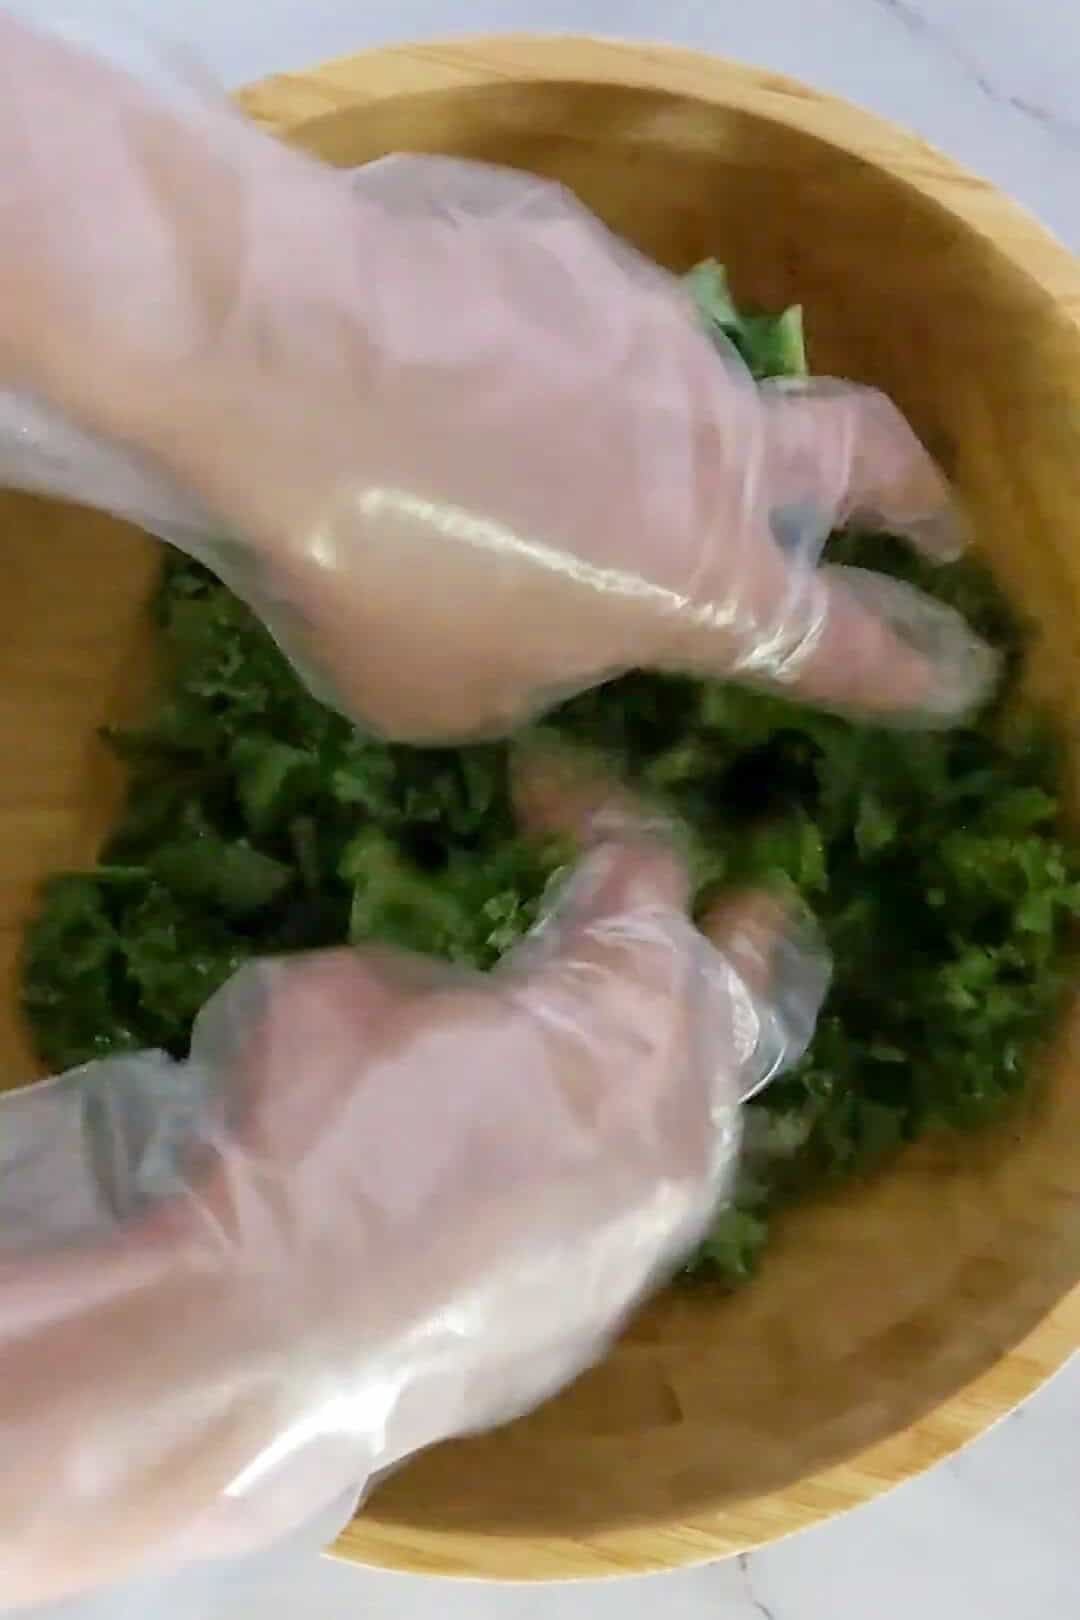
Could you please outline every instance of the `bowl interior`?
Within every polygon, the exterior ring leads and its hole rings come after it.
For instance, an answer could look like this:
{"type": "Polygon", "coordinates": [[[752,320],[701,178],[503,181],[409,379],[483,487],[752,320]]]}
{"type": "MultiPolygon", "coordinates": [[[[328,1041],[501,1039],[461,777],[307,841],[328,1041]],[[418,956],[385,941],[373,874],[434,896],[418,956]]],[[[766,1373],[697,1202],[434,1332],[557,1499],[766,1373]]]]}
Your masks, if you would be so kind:
{"type": "MultiPolygon", "coordinates": [[[[647,1309],[606,1363],[541,1411],[509,1430],[432,1452],[388,1482],[367,1509],[374,1524],[489,1534],[584,1535],[611,1527],[683,1521],[787,1490],[811,1491],[823,1467],[910,1427],[1014,1347],[1080,1279],[1080,1095],[1077,1034],[1067,1019],[1034,1104],[1005,1130],[918,1149],[873,1182],[793,1213],[781,1226],[761,1280],[734,1300],[666,1297],[647,1309]]],[[[1077,692],[1080,688],[1080,337],[1074,324],[996,246],[887,172],[763,116],[648,90],[526,81],[389,99],[308,123],[303,143],[331,161],[353,165],[393,150],[442,151],[510,164],[559,178],[648,254],[678,270],[711,253],[729,263],[739,297],[771,304],[803,302],[814,369],[872,381],[895,397],[968,496],[981,544],[1013,599],[1040,627],[1031,684],[1057,710],[1069,747],[1070,799],[1080,784],[1077,692]]],[[[11,984],[0,1021],[0,1075],[10,1083],[30,1072],[12,996],[16,940],[37,878],[93,852],[117,788],[94,743],[94,727],[137,696],[146,663],[142,608],[157,561],[152,547],[126,528],[70,509],[6,496],[0,527],[0,730],[8,746],[0,798],[0,966],[11,984]]],[[[911,1470],[972,1430],[950,1435],[948,1412],[910,1431],[911,1470]]]]}

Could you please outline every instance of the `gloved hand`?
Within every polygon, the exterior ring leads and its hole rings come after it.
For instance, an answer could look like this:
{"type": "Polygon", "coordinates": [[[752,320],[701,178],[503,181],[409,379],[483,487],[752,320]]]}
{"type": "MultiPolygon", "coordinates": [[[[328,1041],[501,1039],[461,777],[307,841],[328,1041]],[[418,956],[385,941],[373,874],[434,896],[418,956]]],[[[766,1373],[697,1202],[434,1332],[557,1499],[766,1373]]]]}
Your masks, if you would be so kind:
{"type": "Polygon", "coordinates": [[[286,150],[198,91],[165,96],[110,66],[9,25],[0,41],[0,153],[19,136],[28,159],[1,215],[24,249],[0,274],[9,381],[51,400],[85,428],[143,454],[142,466],[72,436],[23,400],[9,401],[0,476],[112,506],[204,556],[261,611],[319,690],[375,729],[406,739],[443,739],[505,731],[557,698],[637,665],[727,675],[791,688],[820,703],[948,721],[985,693],[993,661],[955,615],[893,584],[816,567],[829,529],[857,517],[905,532],[932,555],[952,554],[961,538],[944,481],[894,408],[876,392],[829,383],[756,387],[733,353],[719,359],[676,280],[644,260],[557,186],[521,174],[435,158],[396,158],[346,176],[286,150]]]}
{"type": "Polygon", "coordinates": [[[731,901],[708,921],[709,940],[686,918],[687,876],[666,830],[615,799],[603,777],[543,759],[528,766],[521,797],[531,825],[577,835],[586,850],[575,876],[536,933],[487,977],[384,951],[335,952],[245,968],[203,1012],[186,1066],[153,1054],[95,1066],[0,1104],[0,1375],[7,1446],[19,1465],[0,1472],[0,1595],[25,1602],[121,1575],[148,1553],[168,1561],[237,1551],[278,1533],[433,1441],[493,1424],[533,1406],[601,1355],[631,1308],[677,1264],[729,1193],[739,1142],[739,1100],[804,1050],[827,978],[820,951],[786,937],[781,909],[762,895],[731,901]]]}

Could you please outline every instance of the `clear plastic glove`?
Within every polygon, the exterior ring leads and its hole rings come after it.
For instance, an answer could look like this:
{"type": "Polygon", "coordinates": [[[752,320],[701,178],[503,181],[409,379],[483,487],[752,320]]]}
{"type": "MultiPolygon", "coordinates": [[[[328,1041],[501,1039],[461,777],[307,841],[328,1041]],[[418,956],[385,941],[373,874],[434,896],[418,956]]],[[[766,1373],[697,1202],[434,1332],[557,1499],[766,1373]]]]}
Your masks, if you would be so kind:
{"type": "Polygon", "coordinates": [[[586,851],[573,879],[537,932],[493,975],[470,974],[391,952],[334,952],[244,968],[201,1015],[187,1065],[152,1054],[91,1067],[3,1103],[0,1159],[0,1372],[7,1446],[20,1465],[0,1472],[0,1594],[14,1604],[120,1576],[151,1554],[165,1564],[241,1551],[274,1537],[432,1442],[497,1423],[535,1405],[600,1356],[632,1307],[680,1261],[730,1191],[739,1140],[739,1100],[804,1051],[827,979],[820,951],[785,936],[783,911],[761,895],[728,903],[700,934],[686,918],[687,876],[663,826],[642,822],[596,775],[544,761],[529,766],[521,795],[531,825],[577,833],[586,851]]]}
{"type": "Polygon", "coordinates": [[[904,532],[931,555],[953,555],[962,538],[944,481],[894,407],[873,391],[831,384],[755,386],[733,353],[719,357],[675,279],[642,258],[560,188],[527,175],[437,158],[395,158],[346,176],[283,149],[202,91],[182,86],[170,98],[96,59],[20,31],[0,51],[0,149],[18,133],[26,156],[2,215],[26,249],[0,276],[8,318],[8,377],[114,443],[110,454],[20,396],[0,410],[0,476],[112,507],[206,558],[261,611],[320,692],[378,731],[415,740],[505,732],[557,698],[638,665],[741,677],[845,708],[946,722],[976,704],[992,679],[993,659],[955,615],[892,583],[816,566],[829,529],[858,517],[904,532]]]}

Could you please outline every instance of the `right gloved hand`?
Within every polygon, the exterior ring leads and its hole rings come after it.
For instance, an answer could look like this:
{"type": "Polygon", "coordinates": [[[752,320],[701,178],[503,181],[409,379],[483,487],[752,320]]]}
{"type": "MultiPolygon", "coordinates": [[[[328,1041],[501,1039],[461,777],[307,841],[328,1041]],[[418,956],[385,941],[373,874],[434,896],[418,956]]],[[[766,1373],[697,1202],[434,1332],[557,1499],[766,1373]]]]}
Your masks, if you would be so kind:
{"type": "Polygon", "coordinates": [[[382,950],[327,952],[244,968],[202,1013],[186,1065],[150,1053],[97,1065],[0,1103],[0,1388],[7,1445],[19,1464],[0,1472],[0,1602],[29,1602],[123,1575],[149,1557],[168,1564],[256,1547],[430,1443],[502,1421],[537,1404],[601,1355],[631,1308],[680,1261],[731,1189],[739,1142],[739,1102],[805,1050],[825,987],[827,966],[812,940],[787,938],[785,913],[766,896],[731,898],[698,933],[687,918],[688,877],[665,829],[613,797],[604,778],[542,759],[530,765],[521,798],[532,826],[578,835],[587,851],[567,890],[535,934],[490,976],[382,950]]]}
{"type": "Polygon", "coordinates": [[[0,474],[114,506],[209,559],[261,611],[318,688],[358,719],[400,739],[441,740],[507,731],[559,697],[638,665],[744,678],[855,711],[948,721],[977,703],[991,680],[994,660],[954,614],[892,583],[816,566],[828,530],[858,517],[905,533],[934,556],[951,554],[960,539],[945,483],[896,410],[876,392],[829,383],[756,387],[733,353],[721,359],[696,324],[679,283],[635,253],[559,187],[523,174],[437,158],[395,158],[348,176],[298,156],[201,95],[166,99],[101,62],[12,27],[0,51],[0,157],[16,130],[27,158],[3,209],[25,252],[1,274],[18,284],[8,374],[67,409],[84,426],[143,452],[158,481],[35,418],[0,462],[0,474]]]}

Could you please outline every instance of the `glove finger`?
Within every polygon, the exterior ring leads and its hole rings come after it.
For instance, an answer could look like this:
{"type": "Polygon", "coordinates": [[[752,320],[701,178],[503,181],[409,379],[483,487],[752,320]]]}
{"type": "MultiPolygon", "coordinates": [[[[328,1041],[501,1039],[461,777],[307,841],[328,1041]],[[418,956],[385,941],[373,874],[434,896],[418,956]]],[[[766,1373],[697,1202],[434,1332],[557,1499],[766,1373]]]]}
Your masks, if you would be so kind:
{"type": "Polygon", "coordinates": [[[762,385],[769,491],[776,506],[778,493],[793,509],[810,508],[818,513],[824,532],[857,523],[905,535],[922,554],[937,561],[953,560],[963,552],[969,539],[968,525],[944,476],[897,407],[877,390],[823,378],[775,380],[762,385]]]}
{"type": "MultiPolygon", "coordinates": [[[[996,655],[958,613],[906,584],[856,569],[807,569],[805,557],[786,555],[770,533],[752,550],[753,566],[741,581],[738,619],[721,599],[716,611],[698,610],[690,634],[682,634],[667,666],[709,677],[730,678],[790,693],[803,701],[884,722],[892,720],[936,726],[953,724],[977,709],[991,693],[999,670],[996,655]]],[[[810,550],[817,550],[818,540],[810,537],[810,550]]]]}
{"type": "Polygon", "coordinates": [[[702,918],[702,931],[738,975],[755,1010],[759,1028],[752,1054],[744,1060],[740,1083],[740,1102],[760,1092],[776,1075],[798,1062],[809,1046],[830,980],[830,959],[821,934],[807,913],[799,914],[779,897],[763,890],[726,896],[702,918]]]}

